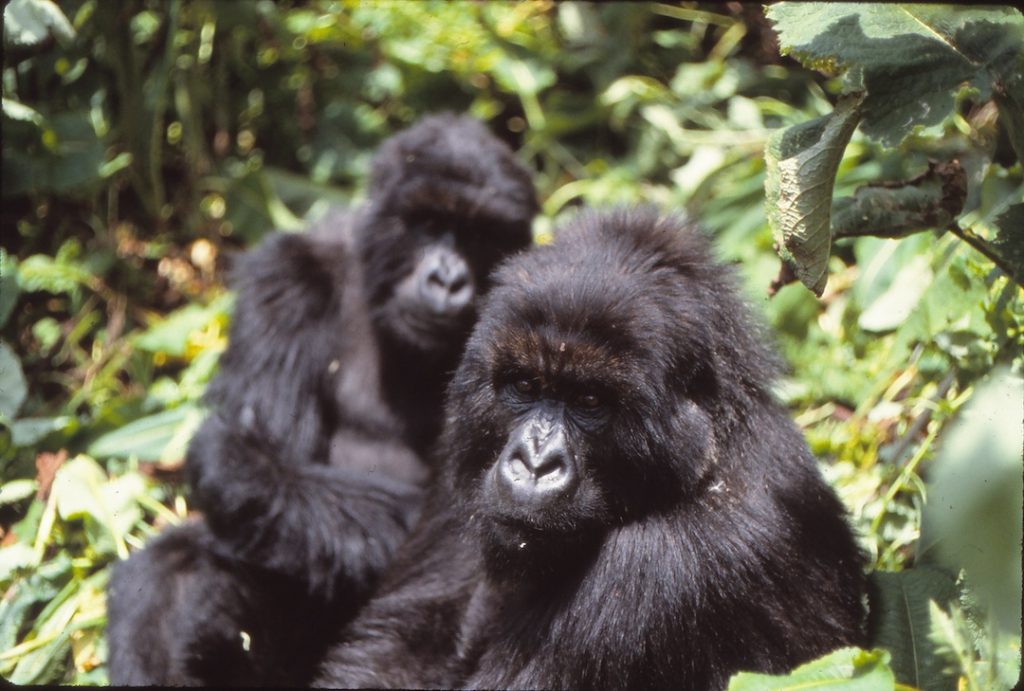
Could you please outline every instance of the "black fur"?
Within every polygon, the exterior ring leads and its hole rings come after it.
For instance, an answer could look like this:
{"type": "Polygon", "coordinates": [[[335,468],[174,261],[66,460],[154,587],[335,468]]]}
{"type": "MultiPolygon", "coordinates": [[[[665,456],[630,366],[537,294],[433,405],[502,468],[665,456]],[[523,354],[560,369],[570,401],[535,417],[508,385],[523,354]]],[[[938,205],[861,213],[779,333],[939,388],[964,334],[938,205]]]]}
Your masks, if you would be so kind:
{"type": "Polygon", "coordinates": [[[424,461],[441,428],[444,390],[476,315],[474,298],[487,288],[489,272],[501,258],[528,245],[537,204],[529,174],[508,149],[475,120],[446,114],[431,117],[384,143],[374,160],[368,203],[354,212],[334,211],[304,234],[274,234],[239,260],[232,273],[237,297],[227,348],[205,399],[213,410],[190,444],[186,468],[194,502],[206,522],[173,530],[115,568],[110,594],[110,678],[113,683],[186,684],[300,684],[306,682],[328,633],[362,603],[419,513],[423,485],[432,470],[424,461]],[[204,609],[204,599],[227,605],[204,609]]]}
{"type": "Polygon", "coordinates": [[[718,689],[738,670],[780,672],[842,645],[862,643],[864,566],[839,500],[822,479],[800,433],[769,392],[776,365],[764,348],[765,334],[754,325],[737,298],[729,270],[713,262],[703,237],[683,221],[637,210],[583,215],[557,235],[554,244],[511,259],[500,271],[449,391],[446,426],[440,448],[446,465],[418,526],[387,571],[379,589],[326,656],[317,684],[336,687],[603,688],[718,689]],[[533,480],[525,479],[530,453],[545,457],[533,480]]]}

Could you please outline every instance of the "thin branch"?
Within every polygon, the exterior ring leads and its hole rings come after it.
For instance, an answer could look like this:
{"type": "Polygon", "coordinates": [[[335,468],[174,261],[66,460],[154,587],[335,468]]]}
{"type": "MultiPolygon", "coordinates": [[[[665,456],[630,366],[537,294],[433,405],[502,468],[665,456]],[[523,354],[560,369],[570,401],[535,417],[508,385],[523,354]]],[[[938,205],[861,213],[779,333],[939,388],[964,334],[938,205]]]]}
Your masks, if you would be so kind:
{"type": "Polygon", "coordinates": [[[968,229],[962,228],[954,221],[947,226],[947,230],[952,233],[965,242],[995,264],[1009,279],[1024,287],[1024,283],[1021,277],[1017,276],[1015,272],[1001,257],[996,254],[984,240],[968,229]]]}

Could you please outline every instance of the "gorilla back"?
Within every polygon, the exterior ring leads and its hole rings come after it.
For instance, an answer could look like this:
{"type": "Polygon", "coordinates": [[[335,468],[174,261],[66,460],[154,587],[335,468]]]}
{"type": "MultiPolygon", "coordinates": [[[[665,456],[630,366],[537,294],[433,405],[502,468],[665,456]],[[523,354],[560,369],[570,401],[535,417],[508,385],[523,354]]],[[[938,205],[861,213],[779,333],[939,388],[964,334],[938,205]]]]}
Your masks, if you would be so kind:
{"type": "Polygon", "coordinates": [[[325,659],[319,682],[331,686],[464,686],[474,688],[720,688],[739,669],[779,672],[862,637],[863,564],[840,503],[821,477],[798,430],[769,393],[775,364],[763,347],[764,336],[746,315],[727,269],[713,262],[704,238],[686,223],[642,210],[583,215],[558,233],[554,244],[513,258],[500,271],[449,391],[443,444],[446,469],[417,528],[387,572],[382,586],[325,659]]]}

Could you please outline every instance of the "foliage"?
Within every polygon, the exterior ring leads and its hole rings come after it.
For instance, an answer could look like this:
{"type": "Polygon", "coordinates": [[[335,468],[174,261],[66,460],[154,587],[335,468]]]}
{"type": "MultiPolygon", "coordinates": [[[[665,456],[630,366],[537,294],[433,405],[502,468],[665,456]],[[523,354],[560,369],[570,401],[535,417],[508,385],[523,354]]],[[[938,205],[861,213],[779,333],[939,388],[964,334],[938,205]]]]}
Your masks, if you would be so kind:
{"type": "Polygon", "coordinates": [[[963,568],[973,587],[973,594],[991,614],[991,623],[1004,632],[1017,632],[1020,626],[1021,596],[1021,561],[1015,552],[1024,537],[1024,526],[1019,522],[1002,520],[1008,516],[1021,515],[1024,498],[1024,477],[1021,470],[1021,451],[1024,447],[1024,427],[1020,424],[1024,403],[1024,380],[1000,368],[979,385],[976,393],[948,434],[946,442],[935,460],[929,490],[932,500],[924,511],[922,533],[918,554],[923,558],[927,556],[955,572],[963,568]]]}
{"type": "Polygon", "coordinates": [[[876,571],[874,651],[839,651],[783,680],[742,674],[735,683],[777,689],[823,675],[844,689],[876,677],[926,687],[938,678],[970,688],[1012,687],[1020,626],[988,615],[1015,576],[992,578],[1001,566],[967,559],[957,546],[1005,535],[987,525],[1020,525],[1020,504],[987,502],[981,490],[1021,471],[1019,453],[995,457],[982,449],[1014,421],[1010,404],[990,427],[974,416],[951,432],[946,429],[990,373],[1019,394],[1024,347],[1024,295],[1016,281],[1024,259],[1021,148],[1020,14],[1010,9],[786,2],[768,9],[784,50],[811,69],[781,55],[760,6],[682,4],[309,0],[284,2],[15,0],[5,6],[0,299],[0,674],[19,683],[106,682],[103,591],[110,563],[189,514],[179,469],[188,439],[203,414],[200,399],[225,343],[232,298],[223,283],[230,256],[274,228],[296,229],[331,203],[358,201],[372,151],[382,139],[430,110],[466,110],[487,121],[535,171],[544,211],[535,228],[539,241],[583,204],[650,203],[699,216],[776,333],[790,372],[777,387],[850,510],[876,571]],[[822,295],[778,279],[773,225],[804,283],[822,295]],[[967,489],[952,510],[941,511],[950,481],[967,489]],[[952,464],[970,456],[972,485],[952,464]]]}
{"type": "Polygon", "coordinates": [[[819,659],[801,666],[788,675],[780,676],[743,672],[733,676],[728,687],[728,691],[786,691],[811,687],[823,689],[841,689],[845,691],[873,691],[879,689],[894,688],[893,672],[887,667],[888,655],[884,650],[865,651],[854,648],[845,648],[833,652],[819,659]]]}
{"type": "MultiPolygon", "coordinates": [[[[865,135],[889,147],[896,147],[916,129],[941,124],[954,110],[958,90],[967,90],[993,102],[1018,157],[1024,153],[1019,119],[1024,98],[1024,16],[1012,8],[957,8],[900,4],[784,3],[775,4],[767,11],[779,34],[782,50],[809,67],[841,76],[843,97],[830,115],[774,133],[767,149],[769,172],[766,200],[783,259],[792,266],[798,279],[820,296],[827,281],[827,263],[833,238],[869,234],[892,238],[914,231],[951,229],[980,248],[1008,274],[1024,286],[1024,267],[994,248],[1009,242],[1024,243],[1023,227],[1007,225],[974,229],[956,224],[955,219],[976,209],[965,205],[967,176],[957,159],[974,155],[987,168],[994,153],[990,142],[972,141],[944,153],[945,162],[931,168],[944,173],[932,190],[925,190],[920,179],[859,190],[844,206],[845,222],[830,223],[834,178],[842,155],[857,124],[865,135]],[[982,238],[988,230],[992,236],[989,242],[982,238]]],[[[1024,192],[1019,186],[992,202],[981,204],[986,218],[1024,202],[1024,192]]]]}

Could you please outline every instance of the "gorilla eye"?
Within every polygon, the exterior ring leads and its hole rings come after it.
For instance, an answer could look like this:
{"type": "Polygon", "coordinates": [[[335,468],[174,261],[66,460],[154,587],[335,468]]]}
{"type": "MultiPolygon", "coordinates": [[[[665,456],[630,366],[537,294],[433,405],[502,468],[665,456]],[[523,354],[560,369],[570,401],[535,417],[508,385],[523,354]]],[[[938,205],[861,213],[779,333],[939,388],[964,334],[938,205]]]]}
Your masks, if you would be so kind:
{"type": "Polygon", "coordinates": [[[598,396],[592,393],[586,393],[577,397],[576,401],[579,406],[586,409],[593,410],[601,406],[602,402],[598,396]]]}
{"type": "Polygon", "coordinates": [[[522,378],[517,380],[513,384],[513,388],[519,393],[525,395],[532,395],[536,394],[539,388],[537,380],[533,379],[522,378]]]}

